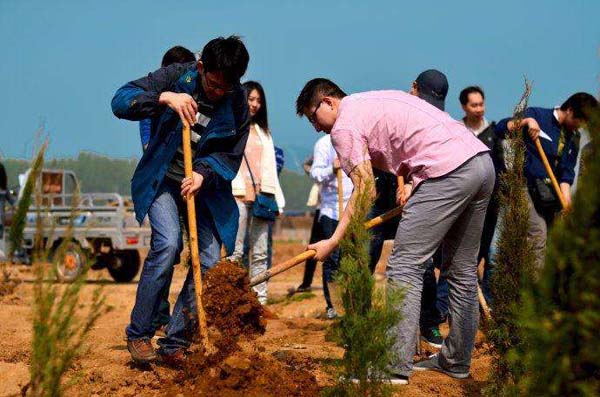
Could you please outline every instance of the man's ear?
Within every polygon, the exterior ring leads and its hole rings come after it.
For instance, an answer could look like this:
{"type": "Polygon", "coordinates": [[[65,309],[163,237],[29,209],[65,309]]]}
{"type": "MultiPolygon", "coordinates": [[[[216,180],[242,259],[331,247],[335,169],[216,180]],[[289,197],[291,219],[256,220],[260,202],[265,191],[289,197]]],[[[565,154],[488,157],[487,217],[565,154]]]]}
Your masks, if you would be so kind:
{"type": "Polygon", "coordinates": [[[409,92],[411,95],[418,96],[419,92],[418,87],[416,81],[413,81],[411,85],[411,88],[409,92]]]}
{"type": "Polygon", "coordinates": [[[196,63],[196,67],[199,74],[201,74],[203,70],[203,62],[201,61],[197,61],[196,63]]]}

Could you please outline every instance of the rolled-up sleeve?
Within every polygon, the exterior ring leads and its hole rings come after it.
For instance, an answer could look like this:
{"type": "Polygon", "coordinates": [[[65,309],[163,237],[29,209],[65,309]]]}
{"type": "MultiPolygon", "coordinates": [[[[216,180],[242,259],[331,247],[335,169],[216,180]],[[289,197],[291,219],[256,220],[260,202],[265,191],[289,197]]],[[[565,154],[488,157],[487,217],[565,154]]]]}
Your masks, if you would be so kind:
{"type": "Polygon", "coordinates": [[[371,159],[368,149],[368,143],[364,136],[355,130],[344,128],[345,129],[332,130],[331,135],[332,143],[339,157],[343,171],[349,176],[353,169],[360,164],[371,159]]]}

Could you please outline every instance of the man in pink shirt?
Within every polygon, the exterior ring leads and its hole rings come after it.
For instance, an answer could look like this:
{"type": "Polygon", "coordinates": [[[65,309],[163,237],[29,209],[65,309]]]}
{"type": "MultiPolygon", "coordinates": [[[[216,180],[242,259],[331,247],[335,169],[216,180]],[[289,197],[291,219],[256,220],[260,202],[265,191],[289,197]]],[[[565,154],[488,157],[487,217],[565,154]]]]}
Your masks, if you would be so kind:
{"type": "Polygon", "coordinates": [[[376,91],[347,95],[336,85],[328,79],[313,79],[306,84],[297,99],[296,110],[299,116],[306,116],[316,130],[331,134],[333,144],[345,173],[349,175],[354,185],[354,191],[332,237],[308,246],[317,251],[316,260],[323,260],[333,251],[345,234],[357,195],[368,186],[372,187],[368,193],[374,196],[372,167],[404,177],[406,182],[404,190],[397,194],[397,204],[405,205],[397,231],[393,249],[387,264],[388,284],[395,288],[405,288],[406,296],[400,308],[402,319],[393,330],[396,337],[395,349],[398,357],[389,365],[393,384],[406,384],[413,369],[412,357],[415,351],[425,264],[441,243],[447,265],[451,324],[450,333],[443,344],[440,353],[414,366],[415,370],[435,370],[456,378],[468,378],[473,346],[478,323],[477,278],[477,257],[485,213],[495,180],[494,168],[486,146],[461,124],[442,111],[419,98],[401,91],[376,91]]]}

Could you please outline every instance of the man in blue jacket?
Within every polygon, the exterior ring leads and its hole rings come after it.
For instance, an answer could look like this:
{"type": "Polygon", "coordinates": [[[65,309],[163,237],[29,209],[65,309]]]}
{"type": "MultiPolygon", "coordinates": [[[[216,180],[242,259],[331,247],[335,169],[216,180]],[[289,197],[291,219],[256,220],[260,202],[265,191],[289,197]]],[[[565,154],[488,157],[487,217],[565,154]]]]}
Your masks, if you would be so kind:
{"type": "MultiPolygon", "coordinates": [[[[151,247],[141,273],[130,323],[126,329],[128,348],[135,362],[146,363],[157,358],[150,340],[155,333],[151,323],[158,309],[160,292],[168,281],[168,275],[182,249],[180,215],[188,223],[184,199],[188,193],[196,195],[197,226],[200,257],[203,271],[213,266],[219,260],[220,244],[224,245],[228,253],[232,252],[238,224],[238,212],[231,190],[231,181],[238,171],[248,136],[249,122],[246,99],[239,82],[246,70],[249,58],[246,48],[238,37],[212,39],[204,48],[198,63],[174,64],[151,73],[146,77],[128,83],[117,91],[112,101],[113,112],[117,117],[131,120],[158,119],[156,130],[135,171],[132,181],[132,195],[137,220],[141,222],[148,214],[152,230],[151,247]],[[182,122],[192,125],[193,178],[184,178],[182,140],[182,122]]],[[[159,340],[159,353],[167,364],[181,364],[190,345],[190,330],[197,321],[189,315],[197,313],[191,267],[174,308],[165,338],[159,340]]]]}
{"type": "Polygon", "coordinates": [[[579,147],[579,136],[577,131],[588,119],[588,112],[598,106],[596,99],[591,95],[583,92],[572,95],[560,107],[552,108],[527,108],[520,123],[509,118],[503,119],[497,125],[495,131],[502,139],[509,132],[522,128],[528,129],[528,135],[525,139],[526,146],[524,172],[527,182],[527,198],[529,210],[529,229],[528,236],[533,245],[537,269],[541,269],[544,262],[547,232],[556,214],[561,208],[557,197],[554,192],[548,175],[535,145],[535,139],[539,137],[543,149],[559,184],[561,192],[570,207],[571,201],[571,186],[574,182],[576,161],[578,156],[579,147]]]}

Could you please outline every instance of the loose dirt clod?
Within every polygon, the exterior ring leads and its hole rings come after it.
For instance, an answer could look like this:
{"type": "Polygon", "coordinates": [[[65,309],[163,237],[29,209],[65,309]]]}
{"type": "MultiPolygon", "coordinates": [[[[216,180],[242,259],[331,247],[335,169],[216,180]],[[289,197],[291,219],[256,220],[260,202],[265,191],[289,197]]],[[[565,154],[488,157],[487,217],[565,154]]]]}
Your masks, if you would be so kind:
{"type": "Polygon", "coordinates": [[[202,299],[207,318],[208,326],[225,337],[236,340],[241,337],[252,338],[264,334],[266,325],[264,317],[264,310],[257,298],[256,294],[249,285],[249,280],[247,271],[234,262],[222,261],[206,273],[203,288],[204,293],[202,299]]]}
{"type": "Polygon", "coordinates": [[[201,350],[193,352],[184,369],[162,389],[167,396],[195,396],[202,395],[230,397],[238,396],[257,397],[281,396],[300,397],[319,396],[319,389],[315,377],[307,371],[287,361],[283,362],[272,356],[260,351],[249,342],[264,333],[266,328],[265,312],[256,295],[249,285],[248,272],[234,262],[222,261],[204,275],[203,303],[207,318],[211,342],[217,347],[217,352],[208,355],[201,350]]]}

